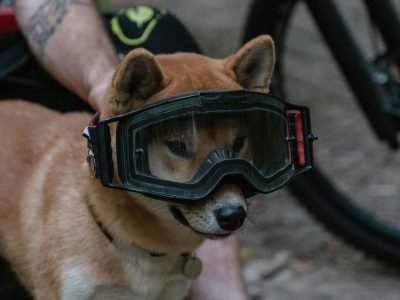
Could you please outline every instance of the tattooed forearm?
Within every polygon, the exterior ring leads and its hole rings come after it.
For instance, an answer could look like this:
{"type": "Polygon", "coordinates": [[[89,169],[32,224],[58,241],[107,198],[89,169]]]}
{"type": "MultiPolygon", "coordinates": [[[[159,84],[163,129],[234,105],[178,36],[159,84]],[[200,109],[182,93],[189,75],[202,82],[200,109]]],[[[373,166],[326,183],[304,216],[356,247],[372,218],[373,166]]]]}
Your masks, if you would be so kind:
{"type": "Polygon", "coordinates": [[[26,27],[26,32],[36,53],[39,57],[43,56],[45,48],[49,39],[54,33],[57,27],[63,20],[65,16],[68,12],[69,6],[73,4],[86,5],[91,5],[90,1],[80,0],[47,0],[41,5],[29,20],[26,27]]]}

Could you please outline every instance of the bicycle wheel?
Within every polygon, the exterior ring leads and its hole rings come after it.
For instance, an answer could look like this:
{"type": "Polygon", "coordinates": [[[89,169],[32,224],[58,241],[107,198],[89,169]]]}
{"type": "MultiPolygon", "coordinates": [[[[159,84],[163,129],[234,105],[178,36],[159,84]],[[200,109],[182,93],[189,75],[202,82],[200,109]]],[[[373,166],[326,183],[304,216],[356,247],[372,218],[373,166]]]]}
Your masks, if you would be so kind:
{"type": "MultiPolygon", "coordinates": [[[[277,64],[271,90],[290,100],[296,94],[296,101],[311,108],[314,130],[321,138],[315,145],[315,166],[312,171],[298,177],[289,184],[290,190],[318,221],[322,222],[327,228],[341,238],[367,253],[390,262],[400,264],[400,180],[398,174],[400,167],[400,154],[390,150],[376,139],[349,90],[343,82],[332,58],[315,30],[310,30],[314,25],[309,23],[311,18],[302,4],[295,0],[255,0],[249,12],[244,37],[245,41],[264,33],[270,34],[275,40],[277,52],[277,64]],[[302,44],[302,38],[308,36],[307,45],[302,44]]],[[[362,46],[370,60],[377,60],[384,49],[379,48],[379,53],[375,53],[368,38],[371,32],[370,28],[365,32],[357,32],[356,39],[362,46]]],[[[359,23],[350,28],[370,27],[365,9],[365,15],[356,17],[359,23]]],[[[345,7],[357,13],[362,14],[360,7],[345,7]]],[[[354,6],[354,1],[341,1],[341,5],[354,6]]],[[[351,22],[357,21],[353,18],[351,22]]]]}

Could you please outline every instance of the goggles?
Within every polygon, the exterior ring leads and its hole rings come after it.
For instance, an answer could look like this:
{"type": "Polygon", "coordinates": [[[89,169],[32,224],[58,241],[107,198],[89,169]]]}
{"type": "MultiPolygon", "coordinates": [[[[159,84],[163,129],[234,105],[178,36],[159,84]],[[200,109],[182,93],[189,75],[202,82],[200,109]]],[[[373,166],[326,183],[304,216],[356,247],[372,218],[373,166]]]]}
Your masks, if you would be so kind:
{"type": "Polygon", "coordinates": [[[241,90],[220,92],[197,92],[168,99],[125,114],[100,121],[97,114],[83,132],[88,141],[88,160],[92,163],[96,177],[100,178],[104,186],[142,193],[164,200],[176,202],[191,202],[206,197],[222,182],[234,182],[250,194],[271,192],[281,187],[293,177],[310,169],[312,165],[312,141],[317,138],[311,133],[309,112],[306,107],[289,104],[269,94],[241,90]]]}

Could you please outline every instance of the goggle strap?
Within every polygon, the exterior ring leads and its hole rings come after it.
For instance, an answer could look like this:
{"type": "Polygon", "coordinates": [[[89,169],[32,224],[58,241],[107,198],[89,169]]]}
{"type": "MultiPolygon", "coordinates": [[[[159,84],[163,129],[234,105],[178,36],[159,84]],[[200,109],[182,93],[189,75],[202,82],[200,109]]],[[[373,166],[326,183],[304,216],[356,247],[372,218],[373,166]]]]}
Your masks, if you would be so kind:
{"type": "Polygon", "coordinates": [[[96,178],[100,178],[99,157],[97,141],[97,125],[99,121],[99,118],[100,114],[96,113],[90,120],[88,124],[84,129],[82,134],[87,140],[88,153],[87,156],[87,161],[90,167],[93,172],[93,176],[96,178]]]}

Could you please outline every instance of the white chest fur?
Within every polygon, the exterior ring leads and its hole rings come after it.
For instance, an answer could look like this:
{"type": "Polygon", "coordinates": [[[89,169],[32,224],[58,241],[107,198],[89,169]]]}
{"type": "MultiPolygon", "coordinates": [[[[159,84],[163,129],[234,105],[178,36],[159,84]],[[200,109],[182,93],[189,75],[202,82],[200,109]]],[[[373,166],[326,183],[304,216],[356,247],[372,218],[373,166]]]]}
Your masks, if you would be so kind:
{"type": "Polygon", "coordinates": [[[123,267],[132,292],[133,290],[140,300],[167,299],[184,299],[189,287],[190,281],[199,275],[201,270],[201,264],[198,259],[189,254],[182,254],[178,253],[174,254],[158,255],[152,254],[147,251],[137,247],[123,245],[117,242],[116,246],[123,262],[123,267]],[[195,264],[193,267],[193,260],[197,260],[200,266],[195,264]]]}
{"type": "Polygon", "coordinates": [[[80,300],[81,299],[88,299],[90,295],[92,295],[95,289],[95,284],[90,267],[83,261],[76,261],[64,264],[64,269],[62,273],[61,299],[65,300],[72,299],[80,300]]]}

